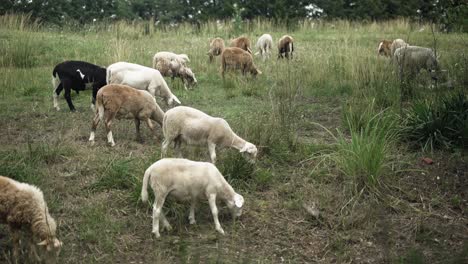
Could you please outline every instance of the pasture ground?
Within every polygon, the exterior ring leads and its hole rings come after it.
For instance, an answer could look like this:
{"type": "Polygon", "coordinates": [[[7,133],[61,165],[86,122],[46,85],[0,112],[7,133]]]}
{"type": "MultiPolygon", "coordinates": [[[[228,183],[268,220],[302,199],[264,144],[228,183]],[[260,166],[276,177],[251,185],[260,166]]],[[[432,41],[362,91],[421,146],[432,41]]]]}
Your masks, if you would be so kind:
{"type": "MultiPolygon", "coordinates": [[[[400,87],[388,59],[376,56],[377,43],[382,39],[402,38],[421,46],[432,46],[434,39],[428,26],[399,21],[378,24],[326,23],[305,23],[292,30],[261,21],[243,26],[243,32],[236,32],[232,24],[207,24],[198,29],[185,25],[173,29],[161,30],[136,24],[120,23],[62,30],[31,25],[24,27],[11,21],[0,25],[0,174],[37,185],[43,190],[51,212],[59,224],[58,233],[64,244],[58,263],[401,263],[466,263],[468,252],[467,208],[468,166],[466,150],[458,147],[433,151],[414,147],[400,140],[393,143],[383,166],[378,191],[354,190],[352,182],[331,157],[336,147],[336,140],[321,125],[335,135],[341,130],[346,140],[351,140],[342,117],[354,106],[373,103],[398,113],[414,100],[429,96],[436,97],[447,92],[444,88],[428,89],[425,72],[419,75],[420,84],[415,84],[413,99],[400,103],[400,87]],[[199,84],[194,90],[185,91],[180,81],[167,79],[168,84],[184,105],[195,107],[211,115],[225,118],[240,136],[259,146],[259,161],[252,167],[233,149],[218,149],[218,166],[237,191],[244,195],[246,202],[243,217],[233,222],[225,206],[220,206],[220,221],[227,235],[217,235],[206,201],[196,211],[197,225],[189,226],[187,217],[189,205],[170,201],[165,208],[174,231],[163,231],[158,241],[151,235],[151,206],[139,200],[143,173],[148,166],[160,158],[161,130],[157,128],[156,135],[142,126],[144,143],[136,142],[133,120],[116,120],[113,128],[116,147],[107,146],[103,125],[98,128],[95,146],[89,146],[88,140],[93,113],[89,108],[91,92],[73,93],[73,101],[78,111],[71,114],[62,95],[60,99],[61,112],[52,108],[51,72],[55,64],[71,59],[106,65],[119,61],[127,61],[150,66],[153,54],[163,49],[188,54],[199,84]],[[253,41],[268,31],[275,40],[287,33],[295,38],[295,57],[292,61],[276,60],[277,50],[273,49],[272,58],[263,63],[257,56],[254,61],[264,75],[254,78],[231,74],[223,82],[219,72],[219,58],[211,65],[206,54],[210,38],[218,36],[226,40],[244,32],[253,41]],[[422,157],[432,157],[434,164],[428,165],[421,162],[422,157]],[[305,208],[318,210],[319,217],[312,216],[305,208]]],[[[436,32],[437,46],[443,67],[449,69],[457,90],[467,90],[467,35],[436,32]]],[[[11,246],[7,229],[2,225],[0,229],[0,263],[8,263],[11,246]]],[[[187,158],[208,160],[207,148],[187,148],[187,158]]]]}

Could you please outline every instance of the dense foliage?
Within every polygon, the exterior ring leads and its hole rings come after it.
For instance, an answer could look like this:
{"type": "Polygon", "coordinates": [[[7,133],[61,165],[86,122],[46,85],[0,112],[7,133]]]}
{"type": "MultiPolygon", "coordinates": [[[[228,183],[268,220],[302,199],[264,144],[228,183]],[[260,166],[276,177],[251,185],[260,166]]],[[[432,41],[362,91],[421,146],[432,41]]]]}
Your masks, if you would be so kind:
{"type": "Polygon", "coordinates": [[[348,0],[310,0],[298,1],[276,0],[243,0],[239,1],[231,0],[141,0],[16,0],[5,0],[0,2],[0,14],[11,12],[30,12],[35,17],[45,21],[60,24],[72,20],[84,23],[107,19],[152,19],[166,23],[176,23],[182,21],[189,21],[197,23],[212,19],[221,19],[232,18],[239,9],[244,20],[259,17],[269,18],[282,21],[287,21],[304,18],[315,18],[320,17],[346,19],[363,19],[376,20],[389,19],[397,17],[407,17],[440,23],[448,30],[459,29],[468,30],[468,7],[465,0],[364,0],[360,1],[348,0]]]}

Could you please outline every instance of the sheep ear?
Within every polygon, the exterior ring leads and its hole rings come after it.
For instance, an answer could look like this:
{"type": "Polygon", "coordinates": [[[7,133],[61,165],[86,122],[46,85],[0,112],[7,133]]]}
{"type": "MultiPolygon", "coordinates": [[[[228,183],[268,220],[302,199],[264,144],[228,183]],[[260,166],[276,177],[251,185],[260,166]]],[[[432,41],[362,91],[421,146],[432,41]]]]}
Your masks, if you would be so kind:
{"type": "Polygon", "coordinates": [[[174,95],[173,95],[172,99],[174,100],[179,104],[181,104],[180,100],[174,95]]]}
{"type": "Polygon", "coordinates": [[[242,207],[244,203],[244,199],[242,195],[236,193],[234,197],[234,202],[236,206],[236,207],[240,208],[242,207]]]}

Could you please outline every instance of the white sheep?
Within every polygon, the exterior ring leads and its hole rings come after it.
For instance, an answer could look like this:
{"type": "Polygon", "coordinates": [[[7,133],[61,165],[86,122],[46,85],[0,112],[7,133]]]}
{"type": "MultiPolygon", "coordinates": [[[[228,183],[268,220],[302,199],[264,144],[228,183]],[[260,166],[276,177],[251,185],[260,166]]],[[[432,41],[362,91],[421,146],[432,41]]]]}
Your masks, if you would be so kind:
{"type": "Polygon", "coordinates": [[[403,40],[401,39],[394,39],[390,46],[390,57],[393,58],[395,53],[395,52],[398,48],[410,46],[403,40]]]}
{"type": "Polygon", "coordinates": [[[208,199],[209,204],[214,220],[216,230],[220,233],[224,235],[224,231],[221,226],[218,219],[218,210],[216,204],[216,198],[223,199],[231,212],[233,217],[239,217],[242,213],[242,207],[244,203],[244,198],[234,190],[224,178],[215,165],[207,162],[198,162],[185,159],[176,159],[168,158],[159,160],[150,166],[145,172],[142,185],[141,197],[143,202],[148,201],[148,182],[154,192],[155,199],[153,206],[153,224],[152,231],[158,239],[160,237],[159,228],[159,221],[161,220],[164,228],[171,230],[172,228],[162,211],[165,200],[168,195],[173,196],[179,200],[190,200],[191,202],[189,217],[190,224],[195,224],[195,209],[198,199],[204,197],[208,199]]]}
{"type": "MultiPolygon", "coordinates": [[[[47,205],[44,199],[42,191],[35,186],[19,182],[8,177],[0,176],[0,223],[8,224],[12,236],[13,248],[13,258],[17,261],[19,253],[20,230],[24,230],[30,232],[33,240],[37,240],[36,244],[43,247],[49,252],[55,252],[57,256],[63,243],[56,238],[56,222],[49,213],[47,205]]],[[[29,240],[31,251],[38,261],[40,259],[35,250],[34,241],[29,240]]]]}
{"type": "Polygon", "coordinates": [[[271,35],[269,34],[263,34],[258,40],[256,44],[256,47],[259,51],[254,54],[256,55],[260,54],[262,56],[263,60],[264,61],[270,57],[271,50],[273,45],[273,40],[271,35]]]}
{"type": "Polygon", "coordinates": [[[180,100],[172,93],[162,75],[158,70],[136,64],[125,62],[118,62],[110,65],[107,69],[107,84],[124,84],[140,90],[146,90],[154,96],[158,95],[166,100],[167,104],[171,106],[175,103],[181,104],[180,100]]]}
{"type": "Polygon", "coordinates": [[[248,154],[249,161],[254,162],[257,155],[257,149],[255,145],[246,141],[234,133],[228,123],[223,119],[210,116],[194,108],[183,106],[178,106],[167,111],[164,116],[163,123],[163,128],[164,140],[162,146],[162,156],[165,156],[170,143],[174,141],[174,145],[181,157],[180,147],[182,142],[192,145],[202,145],[207,144],[212,164],[216,162],[216,146],[227,147],[232,147],[239,150],[242,153],[248,154]]]}
{"type": "Polygon", "coordinates": [[[191,69],[176,60],[171,61],[171,60],[164,58],[160,58],[153,67],[158,70],[163,76],[167,77],[171,77],[173,81],[175,77],[179,77],[182,81],[184,85],[184,89],[187,90],[187,86],[189,87],[193,87],[197,84],[197,80],[194,74],[191,69]]]}
{"type": "Polygon", "coordinates": [[[152,131],[154,130],[154,126],[151,121],[152,120],[162,126],[162,124],[164,113],[149,92],[135,89],[125,85],[113,84],[109,84],[99,90],[96,97],[96,112],[93,121],[89,141],[94,145],[95,133],[96,129],[100,121],[104,122],[106,128],[108,141],[111,146],[115,146],[115,144],[111,129],[111,125],[114,118],[134,118],[136,129],[137,141],[141,141],[140,128],[140,121],[144,121],[152,131]]]}
{"type": "Polygon", "coordinates": [[[415,46],[405,46],[399,48],[395,51],[394,58],[397,65],[399,74],[400,80],[403,80],[403,78],[412,79],[419,73],[421,69],[426,69],[430,74],[432,79],[437,80],[439,72],[439,67],[437,59],[432,49],[423,47],[415,46]]]}
{"type": "Polygon", "coordinates": [[[162,51],[157,53],[156,53],[153,58],[153,68],[157,68],[156,67],[157,62],[161,59],[167,59],[171,61],[177,61],[184,65],[185,66],[187,66],[187,63],[190,62],[189,58],[187,54],[176,54],[172,52],[162,51]]]}

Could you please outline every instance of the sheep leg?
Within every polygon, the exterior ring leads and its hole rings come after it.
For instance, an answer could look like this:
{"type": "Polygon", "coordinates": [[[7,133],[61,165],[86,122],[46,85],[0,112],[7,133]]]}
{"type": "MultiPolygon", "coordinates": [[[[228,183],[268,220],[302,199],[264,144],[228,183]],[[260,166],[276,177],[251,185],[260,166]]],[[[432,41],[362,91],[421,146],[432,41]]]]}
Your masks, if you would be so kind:
{"type": "Polygon", "coordinates": [[[157,194],[157,196],[153,205],[153,224],[152,233],[154,233],[157,239],[158,238],[160,237],[159,228],[160,214],[161,216],[162,209],[165,199],[165,197],[160,194],[157,194]]]}
{"type": "Polygon", "coordinates": [[[192,197],[190,210],[188,220],[189,218],[189,221],[191,225],[196,224],[195,215],[195,209],[197,204],[197,200],[196,197],[192,197]]]}
{"type": "Polygon", "coordinates": [[[216,151],[215,153],[216,144],[215,144],[211,142],[208,143],[208,148],[211,160],[211,161],[214,165],[216,161],[216,151]]]}
{"type": "Polygon", "coordinates": [[[210,207],[213,217],[215,225],[215,229],[220,233],[223,235],[225,234],[219,222],[218,215],[218,210],[216,204],[216,194],[210,194],[208,198],[209,203],[210,207]]]}
{"type": "Polygon", "coordinates": [[[18,259],[19,255],[20,243],[19,245],[20,237],[20,230],[16,228],[10,226],[9,229],[11,234],[13,247],[13,262],[15,263],[19,263],[18,259]]]}
{"type": "Polygon", "coordinates": [[[162,144],[161,153],[161,158],[163,158],[167,156],[167,151],[170,144],[170,143],[174,140],[166,137],[165,138],[162,144]]]}
{"type": "Polygon", "coordinates": [[[163,211],[161,210],[160,216],[160,220],[163,225],[164,229],[168,230],[166,231],[171,231],[172,229],[172,227],[168,221],[163,211]]]}
{"type": "Polygon", "coordinates": [[[182,140],[180,138],[180,136],[174,140],[174,148],[176,152],[177,157],[179,158],[183,158],[182,152],[181,149],[182,140]]]}
{"type": "Polygon", "coordinates": [[[63,89],[63,86],[61,81],[57,87],[54,87],[53,95],[53,99],[54,109],[55,107],[58,112],[60,109],[58,102],[58,97],[63,89]]]}
{"type": "Polygon", "coordinates": [[[38,262],[42,261],[41,260],[41,259],[37,253],[36,246],[30,239],[29,243],[30,249],[29,256],[30,254],[30,259],[34,259],[33,258],[38,262]]]}
{"type": "Polygon", "coordinates": [[[90,144],[94,144],[95,134],[95,132],[100,121],[99,113],[96,113],[93,120],[92,125],[89,141],[92,143],[90,144]]]}
{"type": "Polygon", "coordinates": [[[115,115],[115,113],[106,112],[106,116],[105,121],[106,130],[107,134],[108,142],[112,147],[116,145],[115,144],[112,133],[111,128],[112,120],[114,119],[115,115]]]}
{"type": "Polygon", "coordinates": [[[141,142],[142,142],[142,140],[140,132],[140,120],[137,118],[134,119],[136,131],[136,141],[141,142]]]}
{"type": "Polygon", "coordinates": [[[62,82],[65,92],[64,96],[66,100],[69,107],[70,111],[75,112],[76,110],[72,102],[71,97],[71,81],[67,79],[64,79],[62,82]]]}

